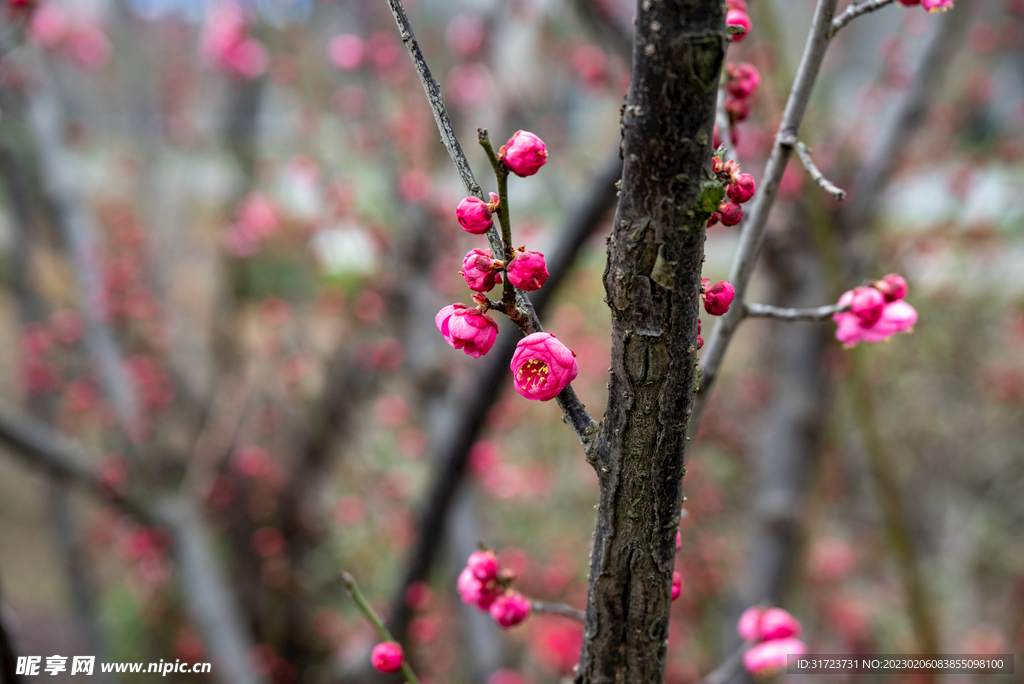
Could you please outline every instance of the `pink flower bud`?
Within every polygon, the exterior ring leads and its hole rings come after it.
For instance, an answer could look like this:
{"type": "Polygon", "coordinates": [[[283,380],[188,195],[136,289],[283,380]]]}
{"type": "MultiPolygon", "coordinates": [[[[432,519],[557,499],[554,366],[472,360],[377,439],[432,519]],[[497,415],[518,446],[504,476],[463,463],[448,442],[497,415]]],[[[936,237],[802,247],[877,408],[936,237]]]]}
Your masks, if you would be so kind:
{"type": "Polygon", "coordinates": [[[868,327],[873,325],[881,317],[886,301],[882,293],[874,287],[861,287],[853,290],[853,295],[850,301],[850,312],[857,316],[863,326],[868,327]]]}
{"type": "Polygon", "coordinates": [[[720,219],[724,226],[735,226],[742,220],[743,214],[742,208],[738,203],[730,201],[726,203],[721,204],[719,208],[720,219]]]}
{"type": "Polygon", "coordinates": [[[873,282],[872,286],[880,291],[888,302],[905,298],[908,291],[908,286],[906,280],[898,274],[893,273],[885,276],[880,280],[873,282]]]}
{"type": "Polygon", "coordinates": [[[548,154],[544,142],[537,136],[530,132],[519,130],[500,148],[498,156],[512,172],[522,177],[534,175],[546,163],[548,154]]]}
{"type": "Polygon", "coordinates": [[[775,675],[787,667],[787,655],[795,655],[800,656],[806,654],[806,645],[800,640],[793,638],[785,638],[763,642],[753,647],[744,654],[744,665],[751,674],[760,679],[775,675]]]}
{"type": "Polygon", "coordinates": [[[729,64],[727,67],[727,76],[726,87],[729,94],[735,97],[742,99],[749,98],[757,89],[760,83],[761,79],[759,72],[752,64],[744,63],[729,64]]]}
{"type": "Polygon", "coordinates": [[[953,0],[922,0],[921,4],[924,9],[931,13],[943,11],[943,12],[953,8],[954,4],[953,0]]]}
{"type": "Polygon", "coordinates": [[[513,373],[514,388],[525,398],[533,400],[547,401],[554,398],[575,379],[578,373],[578,365],[575,359],[575,354],[550,333],[542,332],[528,335],[519,341],[510,365],[513,373]]]}
{"type": "Polygon", "coordinates": [[[720,281],[705,289],[704,304],[705,309],[709,314],[717,316],[725,314],[729,309],[735,295],[734,287],[727,281],[720,281]]]}
{"type": "Polygon", "coordinates": [[[671,598],[672,602],[680,596],[682,588],[682,575],[677,571],[673,573],[672,581],[671,598]]]}
{"type": "Polygon", "coordinates": [[[760,618],[760,626],[761,638],[765,641],[799,636],[802,630],[801,623],[786,610],[779,608],[771,608],[763,612],[760,618]]]}
{"type": "Polygon", "coordinates": [[[531,610],[531,604],[526,598],[517,592],[511,591],[497,597],[489,609],[492,618],[501,626],[505,628],[515,626],[524,620],[529,614],[531,610]]]}
{"type": "Polygon", "coordinates": [[[872,326],[864,330],[863,341],[868,342],[878,342],[899,333],[911,331],[917,320],[917,312],[912,306],[903,300],[897,300],[886,304],[877,322],[872,326]]]}
{"type": "Polygon", "coordinates": [[[459,203],[456,210],[456,217],[461,226],[468,232],[474,234],[483,234],[492,226],[491,210],[486,202],[474,196],[468,196],[459,203]]]}
{"type": "Polygon", "coordinates": [[[765,608],[761,606],[754,606],[744,611],[741,615],[737,623],[737,632],[744,641],[752,642],[761,640],[760,620],[765,608]]]}
{"type": "Polygon", "coordinates": [[[732,9],[727,12],[726,21],[726,25],[738,26],[742,28],[743,32],[732,36],[732,42],[740,42],[750,30],[752,26],[750,19],[745,10],[732,9]]]}
{"type": "Polygon", "coordinates": [[[403,654],[401,645],[396,642],[383,642],[374,647],[371,654],[371,661],[375,669],[383,673],[389,673],[397,671],[401,668],[403,661],[403,654]]]}
{"type": "Polygon", "coordinates": [[[494,288],[495,284],[502,282],[500,271],[500,261],[497,267],[490,250],[474,249],[465,255],[461,273],[469,288],[475,292],[487,292],[494,288]]]}
{"type": "Polygon", "coordinates": [[[749,174],[743,173],[737,177],[736,182],[729,186],[727,190],[727,196],[737,204],[741,204],[750,200],[753,196],[755,192],[756,186],[753,176],[749,174]]]}
{"type": "Polygon", "coordinates": [[[459,302],[441,309],[435,317],[435,324],[448,344],[456,349],[463,349],[466,354],[478,358],[489,351],[493,345],[497,334],[497,325],[492,318],[459,302]]]}
{"type": "Polygon", "coordinates": [[[506,269],[506,273],[510,282],[516,287],[526,291],[534,291],[540,289],[549,276],[544,257],[542,253],[534,251],[525,251],[521,249],[516,252],[506,269]]]}
{"type": "Polygon", "coordinates": [[[500,563],[496,555],[493,551],[480,551],[472,553],[467,561],[467,567],[477,579],[483,582],[497,579],[500,567],[500,563]]]}
{"type": "Polygon", "coordinates": [[[737,122],[746,120],[749,116],[750,112],[750,105],[747,99],[738,98],[733,96],[729,96],[726,101],[724,107],[729,117],[731,122],[737,122]]]}

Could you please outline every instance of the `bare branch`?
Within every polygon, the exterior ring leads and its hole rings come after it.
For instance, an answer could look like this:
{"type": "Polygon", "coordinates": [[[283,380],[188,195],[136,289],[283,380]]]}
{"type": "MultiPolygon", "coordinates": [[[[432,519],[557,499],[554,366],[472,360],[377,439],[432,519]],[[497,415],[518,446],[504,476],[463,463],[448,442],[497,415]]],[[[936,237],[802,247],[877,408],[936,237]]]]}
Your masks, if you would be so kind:
{"type": "Polygon", "coordinates": [[[746,652],[752,645],[748,642],[744,642],[741,646],[718,667],[710,673],[700,680],[699,684],[724,684],[732,680],[743,668],[743,657],[746,652]]]}
{"type": "Polygon", "coordinates": [[[849,305],[829,305],[808,309],[786,308],[754,303],[745,304],[745,316],[750,317],[760,317],[786,321],[821,321],[829,319],[832,315],[849,310],[849,305]]]}
{"type": "Polygon", "coordinates": [[[779,141],[794,148],[805,169],[814,181],[825,191],[840,201],[844,200],[848,193],[830,182],[816,166],[810,154],[811,150],[794,136],[789,136],[779,141]]]}
{"type": "Polygon", "coordinates": [[[848,24],[854,19],[862,15],[876,11],[888,5],[892,4],[895,0],[868,0],[858,4],[852,4],[839,16],[832,21],[830,38],[832,37],[841,29],[848,24]]]}
{"type": "MultiPolygon", "coordinates": [[[[444,143],[469,193],[483,200],[483,193],[473,174],[468,162],[455,134],[440,92],[440,87],[432,75],[413,32],[406,12],[401,0],[388,0],[388,4],[399,28],[402,39],[411,57],[425,91],[444,143]]],[[[589,450],[595,430],[596,422],[589,414],[569,385],[558,397],[558,403],[584,449],[589,450]]],[[[525,293],[515,287],[516,302],[529,319],[522,327],[530,332],[543,332],[542,327],[525,293]]],[[[505,252],[496,228],[492,225],[486,234],[493,255],[505,252]]]]}
{"type": "Polygon", "coordinates": [[[530,599],[531,606],[533,613],[557,615],[582,623],[585,621],[585,612],[575,608],[566,604],[541,601],[530,599]]]}
{"type": "MultiPolygon", "coordinates": [[[[795,137],[800,127],[815,83],[832,36],[832,20],[839,0],[819,0],[803,55],[780,125],[779,130],[752,208],[741,233],[739,245],[732,266],[730,280],[735,289],[735,301],[742,304],[751,278],[769,214],[774,203],[782,177],[793,150],[783,142],[791,136],[795,137]]],[[[700,390],[697,394],[688,426],[688,435],[692,439],[696,434],[729,343],[746,310],[744,306],[733,306],[718,322],[710,337],[701,361],[702,374],[700,390]]]]}

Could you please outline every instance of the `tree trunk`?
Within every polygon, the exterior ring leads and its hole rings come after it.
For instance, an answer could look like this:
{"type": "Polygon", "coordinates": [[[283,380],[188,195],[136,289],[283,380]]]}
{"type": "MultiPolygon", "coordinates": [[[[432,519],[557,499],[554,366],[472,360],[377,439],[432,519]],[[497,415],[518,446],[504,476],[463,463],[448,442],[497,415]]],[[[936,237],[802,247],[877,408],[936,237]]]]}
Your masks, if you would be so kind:
{"type": "Polygon", "coordinates": [[[632,81],[622,119],[624,164],[620,200],[608,249],[608,262],[604,277],[613,330],[608,411],[592,461],[600,479],[600,502],[591,563],[585,637],[576,683],[630,682],[656,684],[664,680],[672,574],[680,509],[686,427],[694,395],[699,294],[706,221],[723,196],[725,187],[711,176],[711,139],[718,83],[727,41],[722,0],[638,0],[632,81]]]}

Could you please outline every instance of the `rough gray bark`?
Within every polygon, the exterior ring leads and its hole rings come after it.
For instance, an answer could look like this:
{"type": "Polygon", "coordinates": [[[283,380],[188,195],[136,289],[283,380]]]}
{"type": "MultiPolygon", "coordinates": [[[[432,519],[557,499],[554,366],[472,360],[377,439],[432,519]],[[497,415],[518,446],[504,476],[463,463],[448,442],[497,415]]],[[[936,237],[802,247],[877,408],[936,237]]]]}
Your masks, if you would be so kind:
{"type": "Polygon", "coordinates": [[[718,83],[726,46],[723,3],[713,0],[638,1],[632,79],[622,119],[624,164],[620,199],[609,247],[604,281],[612,317],[611,375],[607,416],[591,459],[599,475],[600,501],[591,565],[583,651],[576,680],[579,684],[597,682],[661,683],[664,679],[675,535],[679,523],[686,428],[693,401],[696,376],[696,338],[706,221],[721,197],[723,186],[709,179],[712,135],[718,83]]]}

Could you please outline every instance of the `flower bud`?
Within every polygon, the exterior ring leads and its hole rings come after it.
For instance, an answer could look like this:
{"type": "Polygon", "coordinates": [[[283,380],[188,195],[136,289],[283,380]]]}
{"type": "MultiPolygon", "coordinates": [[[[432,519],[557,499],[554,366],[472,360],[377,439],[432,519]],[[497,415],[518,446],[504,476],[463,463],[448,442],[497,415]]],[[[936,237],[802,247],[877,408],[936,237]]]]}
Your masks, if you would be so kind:
{"type": "Polygon", "coordinates": [[[706,288],[704,298],[704,305],[705,309],[709,314],[717,316],[725,314],[729,309],[735,295],[734,287],[727,281],[720,281],[706,288]]]}
{"type": "Polygon", "coordinates": [[[492,226],[491,210],[486,202],[474,196],[468,196],[459,203],[456,210],[456,217],[461,226],[468,232],[475,234],[483,234],[492,226]]]}
{"type": "Polygon", "coordinates": [[[672,581],[671,598],[672,602],[680,596],[682,587],[682,575],[677,571],[673,573],[672,581]]]}
{"type": "Polygon", "coordinates": [[[733,96],[729,96],[726,101],[724,107],[728,115],[731,122],[737,122],[746,120],[749,116],[750,112],[750,105],[747,99],[738,98],[733,96]]]}
{"type": "Polygon", "coordinates": [[[761,606],[753,606],[744,611],[741,615],[737,623],[737,632],[744,641],[753,642],[761,640],[760,619],[765,609],[761,606]]]}
{"type": "Polygon", "coordinates": [[[800,656],[806,654],[806,645],[800,640],[793,638],[786,638],[762,642],[751,648],[743,656],[744,665],[749,672],[760,680],[774,676],[786,668],[788,655],[795,655],[800,656]]]}
{"type": "Polygon", "coordinates": [[[544,257],[542,253],[534,251],[525,251],[520,247],[507,267],[506,272],[508,279],[515,287],[527,291],[534,291],[540,289],[549,276],[544,257]]]}
{"type": "Polygon", "coordinates": [[[546,163],[548,154],[544,142],[537,136],[530,132],[519,130],[500,148],[498,156],[514,174],[524,177],[536,174],[540,167],[546,163]]]}
{"type": "Polygon", "coordinates": [[[575,354],[550,333],[542,332],[528,335],[519,341],[510,365],[513,373],[515,390],[528,399],[546,401],[554,398],[575,379],[578,373],[578,365],[575,359],[575,354]]]}
{"type": "Polygon", "coordinates": [[[379,671],[383,673],[389,673],[397,671],[401,668],[403,661],[403,654],[401,645],[396,642],[383,642],[374,647],[371,654],[371,661],[374,667],[379,671]]]}
{"type": "Polygon", "coordinates": [[[727,78],[726,87],[729,94],[737,98],[743,99],[748,98],[757,90],[761,80],[759,72],[754,66],[748,63],[742,62],[728,65],[726,71],[727,78]]]}
{"type": "Polygon", "coordinates": [[[791,637],[798,637],[802,630],[801,623],[786,610],[778,608],[771,608],[764,611],[760,618],[759,625],[762,639],[766,641],[791,637]]]}
{"type": "Polygon", "coordinates": [[[496,266],[490,250],[478,249],[472,249],[464,258],[462,269],[460,272],[470,289],[478,293],[491,291],[497,283],[502,283],[500,271],[500,266],[496,266]]]}
{"type": "Polygon", "coordinates": [[[906,295],[908,290],[908,286],[905,279],[899,274],[892,273],[885,276],[880,280],[872,283],[873,287],[880,291],[888,302],[903,299],[906,295]]]}
{"type": "Polygon", "coordinates": [[[720,219],[724,226],[735,226],[742,220],[743,214],[742,206],[735,202],[722,203],[719,208],[720,219]]]}
{"type": "Polygon", "coordinates": [[[732,9],[727,12],[726,19],[726,25],[742,27],[743,32],[732,36],[732,42],[740,42],[750,30],[752,25],[749,17],[745,10],[736,9],[732,9]]]}
{"type": "Polygon", "coordinates": [[[873,325],[881,317],[886,301],[882,293],[874,287],[861,287],[855,289],[850,300],[850,312],[857,316],[863,326],[868,327],[873,325]]]}
{"type": "Polygon", "coordinates": [[[468,355],[478,358],[488,352],[493,345],[497,334],[497,325],[493,319],[474,308],[469,308],[460,302],[442,309],[435,317],[435,324],[448,344],[456,349],[461,349],[468,355]]]}
{"type": "Polygon", "coordinates": [[[477,551],[470,555],[467,561],[467,567],[478,580],[485,582],[496,579],[500,568],[500,563],[496,555],[493,551],[477,551]]]}
{"type": "Polygon", "coordinates": [[[505,628],[515,626],[524,620],[529,614],[532,607],[529,601],[518,592],[511,591],[497,597],[490,607],[489,611],[493,619],[501,626],[505,628]]]}
{"type": "Polygon", "coordinates": [[[745,173],[740,173],[737,177],[735,182],[728,187],[727,192],[727,196],[737,204],[741,204],[750,200],[753,196],[755,192],[756,186],[753,176],[745,173]]]}

